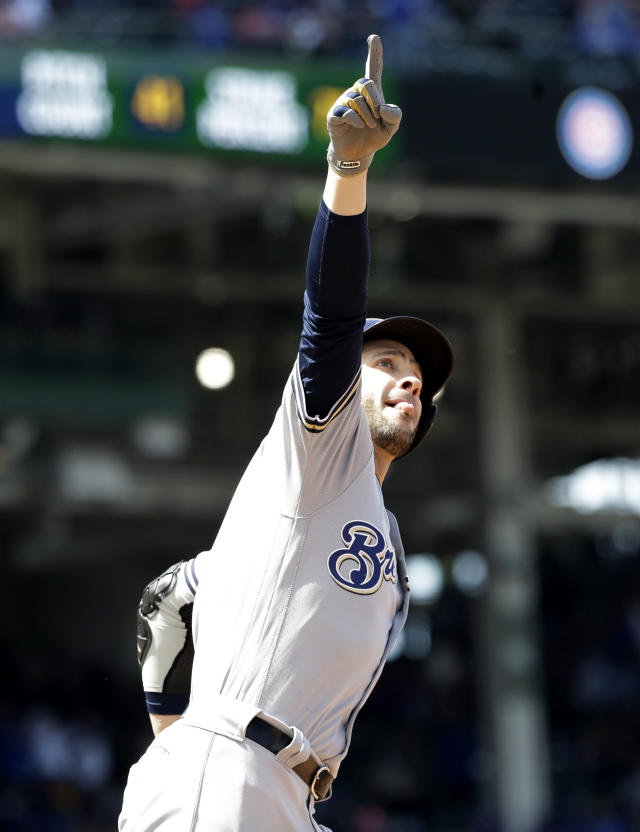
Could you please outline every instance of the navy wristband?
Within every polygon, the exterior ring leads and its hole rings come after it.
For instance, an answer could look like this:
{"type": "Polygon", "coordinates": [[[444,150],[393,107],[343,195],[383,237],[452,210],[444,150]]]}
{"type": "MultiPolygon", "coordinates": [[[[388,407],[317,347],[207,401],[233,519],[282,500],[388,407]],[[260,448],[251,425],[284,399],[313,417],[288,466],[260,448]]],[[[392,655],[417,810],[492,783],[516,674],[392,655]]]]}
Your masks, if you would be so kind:
{"type": "Polygon", "coordinates": [[[175,693],[149,692],[145,691],[145,699],[148,713],[169,715],[180,714],[185,710],[189,702],[189,694],[175,693]]]}

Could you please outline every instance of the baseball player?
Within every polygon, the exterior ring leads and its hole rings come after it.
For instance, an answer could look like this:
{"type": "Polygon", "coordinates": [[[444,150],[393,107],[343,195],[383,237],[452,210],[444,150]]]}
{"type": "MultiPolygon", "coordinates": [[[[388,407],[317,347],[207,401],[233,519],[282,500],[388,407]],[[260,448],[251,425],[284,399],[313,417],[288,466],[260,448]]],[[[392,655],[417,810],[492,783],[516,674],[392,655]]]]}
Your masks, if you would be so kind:
{"type": "Polygon", "coordinates": [[[407,616],[408,586],[397,521],[385,508],[380,487],[392,461],[413,450],[430,428],[436,411],[433,398],[449,378],[453,363],[452,349],[443,334],[426,322],[412,317],[365,319],[369,245],[366,209],[366,177],[375,152],[389,142],[401,123],[400,108],[385,103],[381,84],[382,48],[379,36],[371,35],[365,73],[329,110],[328,178],[310,242],[302,328],[298,354],[271,427],[241,479],[211,550],[174,566],[147,588],[141,602],[138,644],[147,703],[157,738],[130,772],[119,822],[120,832],[284,832],[321,829],[314,819],[314,802],[327,798],[348,749],[355,718],[372,690],[407,616]]]}

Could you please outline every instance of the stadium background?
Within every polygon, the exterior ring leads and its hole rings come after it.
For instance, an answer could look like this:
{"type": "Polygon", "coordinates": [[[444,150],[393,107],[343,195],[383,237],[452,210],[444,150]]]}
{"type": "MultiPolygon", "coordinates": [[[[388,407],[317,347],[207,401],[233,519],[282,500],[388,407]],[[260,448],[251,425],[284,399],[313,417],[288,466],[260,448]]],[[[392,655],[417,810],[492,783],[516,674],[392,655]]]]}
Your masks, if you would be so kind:
{"type": "MultiPolygon", "coordinates": [[[[209,546],[236,481],[272,418],[296,348],[306,246],[324,176],[322,112],[334,92],[359,75],[366,33],[384,36],[387,97],[406,110],[402,132],[371,175],[372,314],[417,313],[445,329],[456,347],[457,368],[426,446],[389,474],[386,501],[399,518],[417,592],[402,646],[360,718],[352,751],[320,819],[338,832],[632,832],[640,827],[640,572],[640,394],[639,7],[633,0],[419,0],[242,3],[179,0],[148,5],[96,0],[3,0],[0,4],[0,545],[1,566],[0,831],[96,832],[113,828],[127,769],[150,739],[135,660],[135,608],[142,586],[164,566],[209,546]],[[613,93],[627,112],[636,141],[621,171],[607,178],[589,179],[568,165],[556,138],[557,113],[570,92],[586,86],[613,93]],[[286,95],[295,118],[288,138],[256,134],[230,107],[227,139],[198,128],[197,114],[215,94],[221,78],[264,114],[286,95]],[[235,360],[235,379],[222,390],[205,389],[193,373],[196,356],[208,346],[226,348],[235,360]]],[[[220,578],[232,580],[232,552],[220,578]]]]}

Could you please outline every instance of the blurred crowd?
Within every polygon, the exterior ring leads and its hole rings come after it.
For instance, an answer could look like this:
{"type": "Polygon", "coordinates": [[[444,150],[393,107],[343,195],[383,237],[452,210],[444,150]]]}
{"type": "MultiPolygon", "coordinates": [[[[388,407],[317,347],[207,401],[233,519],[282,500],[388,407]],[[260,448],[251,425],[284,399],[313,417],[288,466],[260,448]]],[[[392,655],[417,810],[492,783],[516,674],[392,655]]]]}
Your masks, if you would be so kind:
{"type": "Polygon", "coordinates": [[[106,832],[113,829],[121,800],[121,783],[125,760],[131,761],[146,739],[136,735],[136,726],[131,719],[132,709],[122,700],[122,686],[114,683],[109,672],[74,661],[53,640],[48,644],[34,644],[30,655],[19,655],[10,644],[2,644],[5,678],[0,706],[0,831],[10,832],[106,832]]]}
{"type": "Polygon", "coordinates": [[[639,828],[640,820],[640,631],[640,579],[637,564],[640,553],[640,522],[621,519],[609,532],[596,534],[593,539],[556,540],[541,544],[541,579],[542,593],[541,626],[545,672],[545,684],[551,743],[551,755],[556,817],[544,832],[631,832],[639,828]]]}
{"type": "Polygon", "coordinates": [[[125,45],[134,41],[157,45],[173,45],[211,50],[256,50],[275,53],[350,55],[359,54],[363,32],[378,31],[392,47],[406,45],[417,53],[429,43],[455,45],[468,44],[525,52],[562,55],[568,49],[595,56],[627,56],[637,54],[640,48],[640,0],[357,0],[306,0],[300,4],[282,0],[255,2],[239,0],[161,0],[153,5],[134,0],[0,0],[0,37],[46,36],[65,39],[82,38],[109,45],[125,45]]]}

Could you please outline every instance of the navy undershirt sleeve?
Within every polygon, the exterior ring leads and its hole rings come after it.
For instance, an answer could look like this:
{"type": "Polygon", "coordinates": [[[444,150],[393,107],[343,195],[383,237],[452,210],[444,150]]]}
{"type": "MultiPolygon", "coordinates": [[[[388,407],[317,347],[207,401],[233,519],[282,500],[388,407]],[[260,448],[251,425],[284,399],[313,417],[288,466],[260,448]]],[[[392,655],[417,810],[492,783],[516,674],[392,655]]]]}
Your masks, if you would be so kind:
{"type": "Polygon", "coordinates": [[[366,211],[356,216],[335,215],[322,201],[311,236],[307,266],[307,279],[304,300],[303,325],[299,350],[299,364],[307,412],[311,415],[324,417],[353,381],[361,366],[362,335],[367,303],[367,283],[369,264],[369,237],[366,211]]]}

